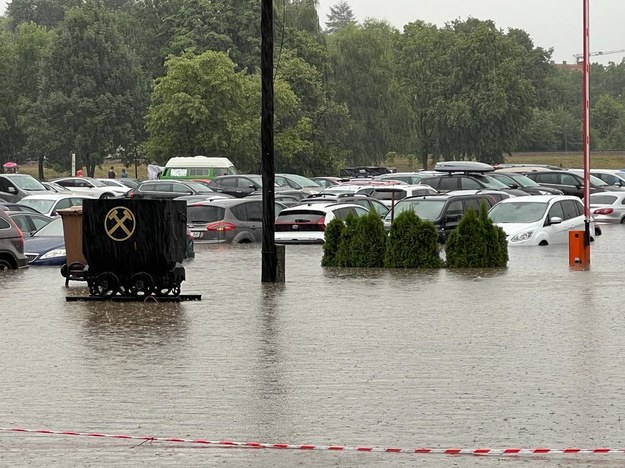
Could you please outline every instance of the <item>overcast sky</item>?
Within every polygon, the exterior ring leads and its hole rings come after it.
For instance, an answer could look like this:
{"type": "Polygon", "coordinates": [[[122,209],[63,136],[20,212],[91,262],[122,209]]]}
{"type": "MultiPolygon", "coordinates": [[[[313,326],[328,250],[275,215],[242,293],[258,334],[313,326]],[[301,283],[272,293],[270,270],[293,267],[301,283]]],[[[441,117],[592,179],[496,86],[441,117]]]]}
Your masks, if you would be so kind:
{"type": "MultiPolygon", "coordinates": [[[[366,18],[384,19],[401,30],[405,24],[419,19],[440,26],[454,19],[464,20],[468,17],[493,20],[498,28],[505,30],[511,27],[526,30],[534,41],[535,46],[554,49],[553,58],[556,62],[574,62],[573,54],[583,52],[582,31],[583,0],[347,0],[359,22],[366,18]]],[[[590,51],[611,51],[625,49],[625,0],[590,0],[590,51]]],[[[319,15],[321,23],[324,27],[330,7],[338,3],[338,0],[319,0],[319,15]]],[[[591,61],[607,64],[609,60],[619,63],[625,56],[623,53],[591,57],[591,61]]]]}
{"type": "MultiPolygon", "coordinates": [[[[519,28],[528,32],[537,46],[554,49],[553,58],[556,62],[574,62],[574,54],[582,52],[582,12],[583,0],[347,0],[359,22],[367,18],[383,19],[400,29],[407,23],[420,19],[441,26],[447,22],[456,19],[464,20],[468,17],[493,20],[498,28],[505,30],[510,27],[519,28]]],[[[612,51],[625,49],[625,0],[590,0],[590,51],[612,51]]],[[[339,0],[319,0],[319,17],[324,28],[330,6],[337,4],[339,0]]],[[[625,56],[624,52],[610,55],[592,57],[592,61],[606,64],[610,61],[620,62],[625,56]]],[[[0,12],[4,11],[7,0],[0,0],[0,12]]]]}

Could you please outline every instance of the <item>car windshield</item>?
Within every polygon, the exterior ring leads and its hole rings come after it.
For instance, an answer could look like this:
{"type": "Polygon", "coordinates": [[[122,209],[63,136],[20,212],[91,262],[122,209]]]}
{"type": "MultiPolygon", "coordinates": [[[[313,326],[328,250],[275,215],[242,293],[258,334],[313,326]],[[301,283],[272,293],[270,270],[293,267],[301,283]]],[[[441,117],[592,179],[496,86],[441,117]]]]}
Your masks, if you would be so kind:
{"type": "Polygon", "coordinates": [[[317,187],[315,188],[321,187],[319,184],[312,180],[302,176],[295,174],[291,174],[287,177],[302,187],[317,187]]]}
{"type": "Polygon", "coordinates": [[[45,191],[46,189],[38,180],[33,177],[29,175],[18,175],[16,176],[12,176],[10,179],[15,185],[24,190],[31,191],[45,191]]]}
{"type": "Polygon", "coordinates": [[[100,181],[103,185],[108,186],[118,187],[119,185],[115,180],[111,179],[108,179],[104,180],[100,180],[99,183],[100,181]]]}
{"type": "Polygon", "coordinates": [[[54,237],[63,237],[64,233],[63,232],[63,222],[61,218],[56,218],[34,233],[32,237],[41,237],[45,236],[54,237]]]}
{"type": "Polygon", "coordinates": [[[262,186],[262,177],[258,175],[248,175],[250,176],[246,176],[256,184],[260,186],[262,186]]]}
{"type": "Polygon", "coordinates": [[[106,187],[109,186],[102,181],[96,179],[88,178],[90,179],[85,179],[95,187],[106,187]]]}
{"type": "Polygon", "coordinates": [[[502,182],[492,177],[485,175],[474,175],[473,177],[482,182],[486,188],[495,190],[508,189],[508,186],[502,182]]]}
{"type": "MultiPolygon", "coordinates": [[[[411,210],[415,212],[420,219],[432,221],[438,219],[446,202],[445,200],[419,199],[414,199],[410,200],[402,200],[395,205],[394,212],[394,217],[405,211],[411,210]]],[[[391,212],[385,218],[390,221],[391,212]]]]}
{"type": "Polygon", "coordinates": [[[287,212],[281,212],[278,216],[276,220],[277,223],[319,223],[325,216],[325,212],[321,211],[305,210],[291,210],[287,212]]]}
{"type": "Polygon", "coordinates": [[[526,176],[521,174],[507,174],[507,176],[514,180],[520,187],[541,187],[538,183],[526,176]]]}
{"type": "Polygon", "coordinates": [[[32,199],[24,198],[17,203],[34,209],[41,213],[45,214],[50,212],[55,204],[55,200],[43,199],[32,199]]]}
{"type": "Polygon", "coordinates": [[[595,176],[591,175],[589,175],[589,179],[592,185],[599,186],[608,186],[609,184],[595,176]]]}
{"type": "Polygon", "coordinates": [[[597,194],[595,194],[590,196],[590,204],[600,205],[610,205],[617,201],[618,197],[613,195],[597,194]]]}
{"type": "Polygon", "coordinates": [[[542,219],[548,207],[548,203],[542,202],[512,202],[510,203],[500,203],[494,206],[489,212],[489,216],[494,223],[533,223],[542,219]]]}
{"type": "Polygon", "coordinates": [[[214,193],[211,189],[201,183],[197,182],[186,182],[186,186],[187,185],[193,189],[196,193],[214,193]]]}
{"type": "Polygon", "coordinates": [[[225,211],[224,207],[201,205],[197,206],[189,206],[187,209],[187,213],[188,221],[192,223],[209,223],[222,220],[224,217],[225,211]]]}

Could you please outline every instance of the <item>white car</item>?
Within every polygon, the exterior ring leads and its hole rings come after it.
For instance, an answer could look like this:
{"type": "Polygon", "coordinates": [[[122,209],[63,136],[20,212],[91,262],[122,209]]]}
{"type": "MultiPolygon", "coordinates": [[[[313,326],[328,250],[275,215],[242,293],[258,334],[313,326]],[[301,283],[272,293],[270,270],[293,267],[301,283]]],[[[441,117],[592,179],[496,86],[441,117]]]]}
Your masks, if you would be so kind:
{"type": "Polygon", "coordinates": [[[17,203],[19,204],[30,207],[45,215],[52,217],[58,216],[57,210],[68,208],[75,206],[82,206],[82,203],[85,198],[94,198],[79,194],[66,194],[45,192],[47,193],[40,195],[32,195],[25,197],[17,203]]]}
{"type": "MultiPolygon", "coordinates": [[[[585,227],[584,207],[580,199],[574,196],[558,195],[541,195],[537,196],[525,196],[506,199],[493,206],[489,212],[489,216],[494,223],[502,228],[506,233],[509,246],[528,246],[558,244],[568,243],[569,239],[568,232],[573,230],[584,231],[585,227]]],[[[595,236],[594,222],[591,221],[591,239],[595,236]]]]}
{"type": "Polygon", "coordinates": [[[89,177],[68,177],[54,180],[54,182],[74,192],[89,195],[98,198],[110,198],[118,196],[123,196],[129,189],[128,187],[108,186],[97,179],[89,177]]]}
{"type": "Polygon", "coordinates": [[[367,215],[369,210],[361,206],[354,204],[338,204],[330,202],[328,205],[320,204],[300,205],[282,210],[278,215],[275,221],[275,242],[279,244],[321,244],[325,242],[325,228],[328,223],[336,218],[344,220],[351,214],[358,217],[367,215]]]}
{"type": "MultiPolygon", "coordinates": [[[[625,187],[625,173],[621,171],[617,170],[603,169],[590,169],[590,175],[595,177],[603,181],[610,186],[617,187],[625,187]]],[[[570,169],[571,171],[583,176],[583,169],[570,169]]],[[[609,190],[609,187],[603,187],[608,190],[609,190]]]]}
{"type": "Polygon", "coordinates": [[[595,221],[603,223],[610,223],[625,224],[625,192],[618,191],[620,192],[602,192],[590,195],[590,205],[591,213],[595,221]]]}

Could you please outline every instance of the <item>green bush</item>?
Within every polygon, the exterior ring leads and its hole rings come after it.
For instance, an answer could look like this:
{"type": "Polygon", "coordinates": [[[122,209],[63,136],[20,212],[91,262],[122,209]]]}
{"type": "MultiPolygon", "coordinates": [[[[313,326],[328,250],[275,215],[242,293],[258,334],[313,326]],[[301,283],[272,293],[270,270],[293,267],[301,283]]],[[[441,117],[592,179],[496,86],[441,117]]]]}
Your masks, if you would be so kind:
{"type": "Polygon", "coordinates": [[[386,235],[383,223],[378,214],[371,210],[367,215],[357,218],[355,225],[355,230],[351,238],[351,266],[363,268],[376,268],[383,267],[386,242],[386,235]]]}
{"type": "Polygon", "coordinates": [[[477,268],[506,267],[508,259],[507,242],[505,234],[502,229],[494,225],[488,216],[486,205],[482,203],[479,216],[474,210],[469,210],[464,216],[457,227],[449,236],[445,245],[447,261],[447,266],[453,268],[477,268]]]}
{"type": "Polygon", "coordinates": [[[422,220],[412,211],[408,210],[399,214],[393,221],[387,241],[384,265],[390,268],[440,268],[442,264],[439,254],[438,234],[432,222],[422,220]]]}
{"type": "Polygon", "coordinates": [[[335,258],[335,266],[342,267],[351,267],[353,255],[352,250],[352,240],[355,236],[357,231],[357,218],[353,215],[350,214],[345,221],[345,226],[341,234],[340,239],[335,258]]]}
{"type": "Polygon", "coordinates": [[[326,226],[324,234],[325,241],[323,248],[324,254],[322,260],[322,266],[329,267],[337,266],[336,261],[336,256],[341,238],[343,232],[345,228],[345,224],[340,220],[335,218],[326,226]]]}

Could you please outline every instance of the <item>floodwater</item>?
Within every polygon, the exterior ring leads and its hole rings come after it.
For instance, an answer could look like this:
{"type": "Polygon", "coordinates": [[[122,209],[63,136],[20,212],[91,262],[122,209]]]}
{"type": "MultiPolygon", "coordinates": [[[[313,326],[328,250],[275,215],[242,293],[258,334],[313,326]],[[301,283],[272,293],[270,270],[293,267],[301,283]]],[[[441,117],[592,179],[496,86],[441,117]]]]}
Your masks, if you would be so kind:
{"type": "MultiPolygon", "coordinates": [[[[36,267],[0,275],[0,427],[10,427],[255,442],[414,448],[599,447],[624,448],[625,444],[625,317],[623,301],[625,226],[607,226],[593,246],[590,271],[572,271],[568,265],[568,246],[511,249],[508,269],[492,271],[411,271],[322,269],[320,246],[287,246],[285,285],[260,284],[260,247],[196,246],[197,258],[186,263],[187,277],[181,292],[202,294],[202,302],[168,303],[119,303],[65,302],[66,295],[88,295],[85,285],[73,282],[67,290],[57,268],[36,267]]],[[[566,455],[490,457],[221,448],[173,443],[26,434],[0,432],[0,464],[7,466],[315,466],[494,466],[518,464],[525,466],[624,466],[625,455],[566,455]]]]}

